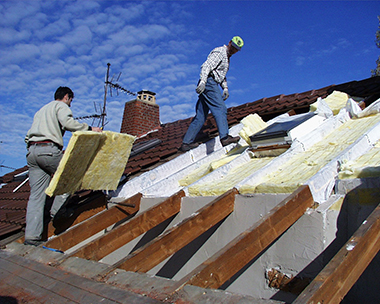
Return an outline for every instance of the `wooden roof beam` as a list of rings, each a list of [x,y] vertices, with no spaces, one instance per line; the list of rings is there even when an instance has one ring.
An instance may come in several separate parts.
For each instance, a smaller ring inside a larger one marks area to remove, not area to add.
[[[76,245],[100,231],[105,229],[139,210],[140,202],[142,195],[139,193],[124,201],[123,204],[128,204],[133,205],[136,207],[131,207],[120,205],[114,206],[109,209],[99,213],[92,217],[82,222],[68,230],[46,242],[44,246],[64,251]]]
[[[362,224],[349,240],[301,294],[297,298],[293,303],[295,304],[314,303],[340,303],[341,301],[361,275],[375,256],[380,251],[380,203],[366,220]]]
[[[73,256],[98,261],[109,254],[126,244],[140,235],[148,231],[176,214],[180,212],[181,204],[181,200],[185,195],[184,191],[181,190],[164,201],[137,215],[133,218],[108,232],[75,251],[70,255]]]
[[[219,288],[246,265],[256,257],[284,232],[303,215],[308,208],[312,207],[314,203],[313,198],[308,186],[300,186],[295,192],[285,199],[275,207],[265,216],[250,228],[238,236],[227,245],[191,272],[178,282],[178,288],[184,285],[189,284],[205,288]]]
[[[130,271],[141,272],[146,272],[154,267],[201,235],[203,233],[228,216],[234,210],[235,196],[239,192],[235,189],[232,189],[205,206],[199,210],[193,215],[187,218],[179,224],[173,227],[144,246],[138,249],[117,263],[112,266]]]

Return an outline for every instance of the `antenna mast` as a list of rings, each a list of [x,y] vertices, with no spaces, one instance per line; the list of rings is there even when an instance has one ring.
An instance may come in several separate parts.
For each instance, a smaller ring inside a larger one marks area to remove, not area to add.
[[[106,78],[104,89],[105,93],[104,94],[104,99],[103,108],[101,116],[101,126],[103,129],[104,125],[105,117],[106,113],[106,109],[107,91],[107,85],[109,81],[109,77],[110,63],[107,63],[107,67]]]
[[[120,86],[118,83],[113,83],[113,76],[111,80],[109,80],[110,65],[112,64],[108,63],[107,64],[107,68],[105,84],[105,89],[103,108],[101,115],[101,126],[104,127],[105,123],[106,109],[107,94],[108,88],[109,86],[109,91],[112,98],[112,88],[116,89],[117,94],[118,96],[118,90],[120,90],[130,95],[136,96],[137,94],[126,89]],[[116,80],[116,82],[118,81],[121,75],[121,71]]]
[[[110,81],[110,68],[111,64],[107,62],[107,69],[105,82],[104,89],[104,97],[103,106],[100,110],[101,114],[95,114],[87,116],[82,116],[75,119],[84,119],[93,118],[94,122],[96,118],[100,120],[98,125],[102,128],[107,124],[106,117],[107,115],[106,110],[107,96],[108,90],[112,98],[112,88],[116,89],[117,96],[120,89],[123,92],[134,96],[138,95],[120,86],[118,83],[113,83],[113,76]],[[116,80],[116,82],[118,81],[121,75],[121,71]],[[94,101],[95,111],[98,112],[95,102]]]

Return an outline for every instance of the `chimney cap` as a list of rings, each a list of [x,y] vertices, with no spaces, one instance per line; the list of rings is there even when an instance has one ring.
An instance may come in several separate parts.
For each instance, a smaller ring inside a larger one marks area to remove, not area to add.
[[[139,94],[143,94],[144,93],[149,94],[155,96],[156,94],[157,93],[147,90],[142,90],[137,93]]]

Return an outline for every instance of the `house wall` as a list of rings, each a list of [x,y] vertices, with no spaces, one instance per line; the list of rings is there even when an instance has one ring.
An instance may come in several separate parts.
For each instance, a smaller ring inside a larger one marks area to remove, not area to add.
[[[273,288],[269,288],[266,273],[267,269],[276,268],[289,275],[296,275],[311,263],[314,264],[306,271],[305,276],[319,272],[322,268],[322,262],[312,263],[331,242],[334,238],[336,230],[336,221],[340,210],[312,210],[304,215],[267,250],[256,260],[239,274],[233,281],[226,284],[222,287],[228,291],[268,299],[280,292]],[[181,261],[179,264],[182,268],[177,271],[172,279],[179,280],[203,262],[260,219],[285,198],[288,194],[257,194],[249,197],[238,195],[236,199],[234,211],[193,255],[182,267],[183,261],[177,256],[175,260],[168,259],[152,269],[149,273],[153,275],[160,275],[173,274],[173,268],[178,267],[175,263]],[[184,218],[201,207],[200,205],[194,208],[195,203],[199,205],[199,200],[193,198],[183,198],[183,214]],[[280,297],[284,300],[292,299],[294,295],[281,292]],[[187,254],[191,248],[187,248],[183,255]],[[200,246],[196,242],[193,247]],[[329,203],[333,205],[334,201]]]
[[[338,180],[336,184],[336,191],[339,193],[347,193],[342,209],[342,217],[345,217],[345,221],[347,225],[346,233],[341,236],[345,241],[354,233],[370,214],[380,203],[380,178],[369,178],[359,179]],[[364,272],[346,296],[342,303],[380,303],[380,251],[368,266]]]
[[[352,183],[343,187],[342,182],[335,189],[343,189],[321,205],[316,209],[310,209],[271,246],[230,281],[223,285],[222,289],[232,292],[252,296],[258,298],[271,299],[291,302],[298,296],[294,290],[284,292],[268,286],[267,271],[275,269],[289,277],[297,276],[301,283],[307,283],[318,274],[345,243],[363,221],[380,201],[380,190],[372,191],[365,188],[361,191],[350,189],[358,185]],[[214,254],[241,233],[253,225],[279,203],[286,198],[288,194],[255,194],[251,196],[236,195],[235,210],[223,221],[184,248],[149,271],[148,274],[179,280]],[[135,248],[147,242],[156,236],[187,218],[212,201],[215,197],[183,197],[181,211],[169,221],[138,238],[101,260],[101,262],[112,264],[124,257]],[[371,264],[369,268],[347,296],[346,303],[358,303],[357,299],[367,299],[369,303],[378,297],[376,291],[380,286],[380,280],[375,280],[380,266],[378,256]],[[141,204],[141,212],[165,199],[143,198]],[[343,194],[347,191],[348,195]]]

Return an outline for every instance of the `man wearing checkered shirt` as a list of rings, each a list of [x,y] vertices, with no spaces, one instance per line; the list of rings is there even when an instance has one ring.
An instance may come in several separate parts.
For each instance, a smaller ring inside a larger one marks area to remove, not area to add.
[[[199,96],[196,106],[196,114],[189,127],[184,137],[180,150],[184,152],[200,145],[194,141],[197,135],[201,129],[205,121],[210,110],[214,117],[218,128],[221,145],[226,146],[232,143],[236,143],[240,140],[239,136],[233,137],[228,134],[227,109],[224,101],[229,97],[226,75],[228,71],[230,62],[230,57],[241,49],[244,44],[243,40],[238,36],[234,36],[226,47],[226,45],[213,49],[208,56],[207,60],[201,66],[200,78],[196,90]],[[219,88],[219,84],[223,90],[222,94]]]

